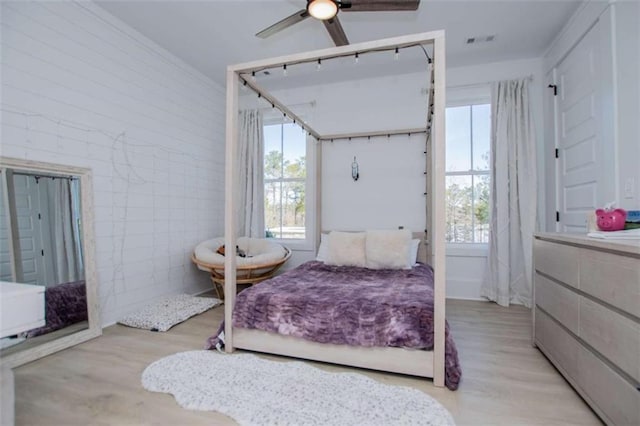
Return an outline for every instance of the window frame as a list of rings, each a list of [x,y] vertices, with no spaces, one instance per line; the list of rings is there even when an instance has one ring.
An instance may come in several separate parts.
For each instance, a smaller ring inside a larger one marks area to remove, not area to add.
[[[488,104],[491,109],[491,96],[490,87],[487,83],[462,87],[452,87],[447,89],[447,102],[445,110],[449,108],[478,105],[484,105]],[[453,256],[472,257],[485,257],[488,249],[488,242],[446,242],[447,250],[447,255]],[[491,165],[492,154],[490,151],[490,162],[488,170],[473,170],[473,163],[470,170],[464,171],[447,171],[445,166],[445,179],[449,176],[487,176],[491,177]],[[471,126],[471,160],[473,162],[473,129]],[[490,133],[492,130],[492,123],[490,123]],[[474,196],[472,203],[476,200]]]
[[[305,138],[305,164],[306,168],[305,189],[305,239],[276,238],[269,238],[269,240],[282,244],[294,251],[315,251],[316,213],[315,179],[316,171],[316,148],[314,139],[308,135]],[[267,126],[276,125],[292,124],[292,121],[279,115],[265,113],[263,116],[263,127]],[[266,179],[263,172],[263,186],[269,181],[276,182],[297,182],[301,180],[300,178],[292,178]],[[301,118],[306,118],[302,114]],[[265,225],[265,234],[266,232],[266,223]]]

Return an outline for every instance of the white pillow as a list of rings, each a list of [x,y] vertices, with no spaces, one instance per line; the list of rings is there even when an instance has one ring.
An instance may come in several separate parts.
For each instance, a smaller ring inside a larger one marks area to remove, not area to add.
[[[409,263],[411,266],[415,266],[418,262],[418,254],[420,242],[420,239],[412,239],[410,243],[409,258]]]
[[[375,231],[367,231],[365,248],[366,256],[366,267],[372,269],[411,269],[412,265],[409,258],[410,254],[411,236],[411,232],[407,230],[377,230]]]
[[[316,259],[317,261],[326,262],[328,258],[329,244],[328,242],[329,238],[327,234],[321,234],[321,238],[320,245],[318,249],[317,255]]]
[[[353,233],[332,231],[328,236],[328,247],[329,247],[327,259],[325,263],[329,265],[365,267],[366,263],[365,247],[366,235],[364,232]]]

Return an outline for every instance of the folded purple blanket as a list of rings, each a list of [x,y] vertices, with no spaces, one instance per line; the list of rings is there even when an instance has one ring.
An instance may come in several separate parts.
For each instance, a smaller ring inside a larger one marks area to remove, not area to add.
[[[321,262],[311,261],[269,280],[248,288],[237,295],[233,316],[234,327],[257,329],[305,339],[316,342],[371,347],[399,347],[433,350],[433,270],[429,266],[420,264],[410,270],[375,270],[363,268],[329,266]],[[445,385],[452,390],[457,389],[461,376],[461,370],[455,345],[446,323],[445,364]],[[217,334],[208,339],[208,349],[214,348],[218,342]]]

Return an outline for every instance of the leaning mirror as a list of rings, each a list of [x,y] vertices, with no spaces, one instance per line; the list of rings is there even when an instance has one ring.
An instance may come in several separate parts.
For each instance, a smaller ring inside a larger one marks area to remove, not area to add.
[[[88,340],[101,334],[94,252],[91,170],[77,167],[0,157],[0,344],[0,361],[3,366],[14,367]]]

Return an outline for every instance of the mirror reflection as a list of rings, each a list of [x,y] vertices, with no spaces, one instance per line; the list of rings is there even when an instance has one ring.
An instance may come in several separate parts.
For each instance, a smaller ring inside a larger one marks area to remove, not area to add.
[[[0,276],[2,296],[2,319],[0,339],[1,346],[0,355],[5,356],[88,328],[88,315],[82,237],[82,224],[80,186],[80,179],[75,176],[41,173],[3,168],[0,189]]]

